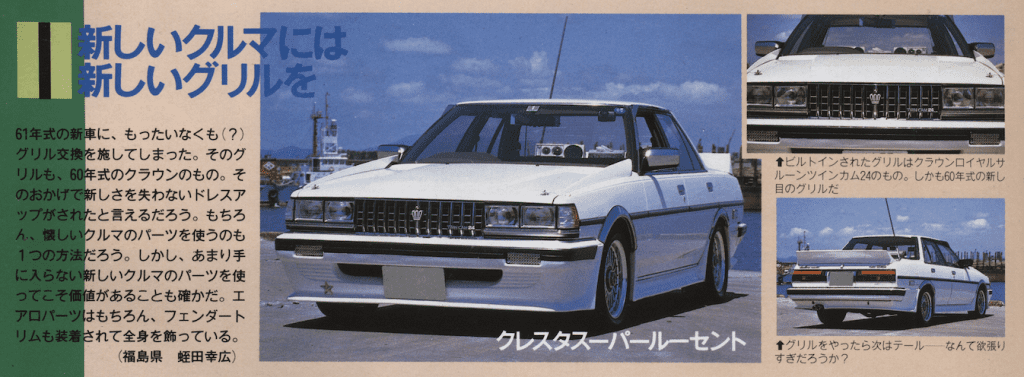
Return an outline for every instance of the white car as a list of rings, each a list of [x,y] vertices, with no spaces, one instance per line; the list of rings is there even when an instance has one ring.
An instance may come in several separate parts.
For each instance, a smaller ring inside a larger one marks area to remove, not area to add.
[[[822,323],[833,326],[842,322],[848,312],[860,313],[870,317],[886,314],[905,314],[918,324],[925,325],[931,322],[934,314],[964,312],[979,317],[985,315],[991,291],[989,278],[972,267],[972,260],[958,258],[947,242],[927,237],[913,236],[866,236],[853,238],[842,250],[808,251],[797,251],[797,263],[792,274],[792,287],[786,291],[799,309],[815,310]]]
[[[394,155],[347,169],[308,184],[291,195],[286,233],[276,238],[276,249],[296,290],[288,299],[315,302],[327,317],[364,314],[382,304],[557,312],[594,310],[604,322],[621,323],[630,302],[695,284],[704,284],[712,298],[726,295],[730,261],[745,231],[741,190],[735,177],[706,165],[669,111],[652,105],[618,102],[554,100],[516,100],[452,104],[413,146],[381,146]]]
[[[993,43],[967,43],[950,16],[910,16],[815,15],[804,17],[785,42],[760,41],[755,44],[756,55],[763,56],[747,69],[747,151],[753,153],[833,153],[856,152],[922,153],[1003,153],[1005,141],[1004,124],[1004,75],[987,59],[995,55]]]

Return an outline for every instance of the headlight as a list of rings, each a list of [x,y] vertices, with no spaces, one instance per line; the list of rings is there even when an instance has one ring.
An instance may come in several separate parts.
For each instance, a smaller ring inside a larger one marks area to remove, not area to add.
[[[1004,108],[1004,88],[977,88],[975,102],[975,108]]]
[[[798,107],[806,105],[806,90],[804,86],[779,86],[775,88],[775,107]]]
[[[548,228],[555,228],[556,221],[555,207],[551,206],[523,206],[523,212],[522,227]]]
[[[753,105],[768,106],[772,105],[773,96],[772,94],[772,86],[754,85],[748,85],[747,90],[747,101],[748,105]]]
[[[315,221],[323,221],[323,202],[319,200],[295,200],[295,212],[294,216],[296,220]]]
[[[575,206],[570,205],[568,206],[558,206],[558,228],[563,229],[573,229],[579,227],[579,218]]]
[[[518,227],[518,206],[500,205],[491,205],[486,207],[486,226],[491,227]]]
[[[974,107],[974,95],[973,88],[943,88],[943,109],[969,109]]]
[[[353,222],[353,201],[326,201],[325,206],[326,210],[325,215],[325,222]]]

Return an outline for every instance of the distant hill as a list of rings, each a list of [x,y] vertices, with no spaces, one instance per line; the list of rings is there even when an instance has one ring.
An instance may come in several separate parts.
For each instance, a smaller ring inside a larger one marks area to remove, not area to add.
[[[293,146],[286,147],[276,150],[261,150],[261,157],[269,155],[273,158],[286,159],[303,159],[309,156],[312,152],[312,148],[301,148]]]

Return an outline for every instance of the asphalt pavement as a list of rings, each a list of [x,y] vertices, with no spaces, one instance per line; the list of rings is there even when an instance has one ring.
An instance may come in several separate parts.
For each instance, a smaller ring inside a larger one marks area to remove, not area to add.
[[[796,309],[796,304],[788,298],[777,297],[777,333],[781,336],[944,336],[971,337],[1005,337],[1005,307],[990,307],[984,317],[973,318],[965,314],[936,315],[928,327],[917,327],[902,317],[891,315],[869,318],[859,314],[848,313],[844,322],[835,327],[824,326],[818,319],[814,311]]]
[[[470,361],[599,362],[759,362],[761,353],[760,309],[761,305],[760,272],[730,271],[728,298],[720,303],[709,303],[692,290],[676,291],[633,303],[631,317],[621,326],[613,328],[592,325],[584,313],[546,313],[419,307],[398,305],[382,306],[371,316],[358,321],[337,322],[324,317],[313,303],[287,301],[291,287],[270,241],[262,240],[261,252],[260,361]],[[559,332],[572,335],[557,342]]]

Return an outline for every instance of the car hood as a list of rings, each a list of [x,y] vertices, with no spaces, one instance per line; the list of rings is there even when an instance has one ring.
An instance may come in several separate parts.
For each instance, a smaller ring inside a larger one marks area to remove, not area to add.
[[[961,57],[878,54],[799,55],[785,56],[777,59],[777,53],[772,53],[759,60],[748,69],[748,82],[839,82],[862,83],[915,83],[1003,85],[1003,76],[985,58],[973,59]]]
[[[293,193],[291,197],[396,198],[434,200],[456,200],[479,201],[497,200],[513,202],[552,203],[557,196],[579,189],[591,182],[600,181],[611,176],[630,176],[630,159],[608,167],[567,166],[522,164],[451,163],[447,164],[418,163],[389,165],[378,160],[351,169],[347,169],[311,183]]]

